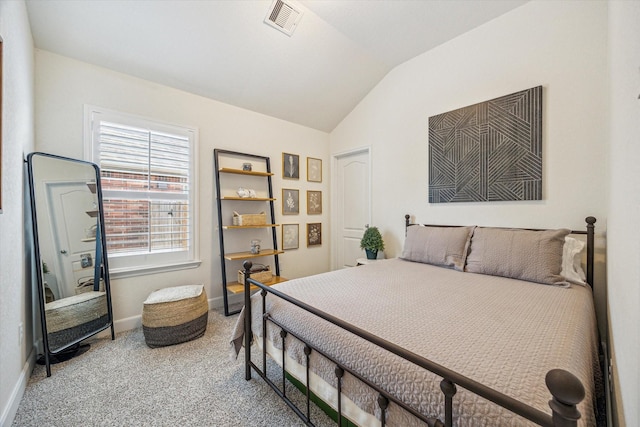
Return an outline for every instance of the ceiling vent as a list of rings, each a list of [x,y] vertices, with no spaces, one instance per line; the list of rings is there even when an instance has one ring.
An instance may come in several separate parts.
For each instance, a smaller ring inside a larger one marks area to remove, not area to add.
[[[264,22],[290,36],[292,35],[303,14],[300,9],[289,2],[287,2],[280,0],[274,0],[268,12]]]

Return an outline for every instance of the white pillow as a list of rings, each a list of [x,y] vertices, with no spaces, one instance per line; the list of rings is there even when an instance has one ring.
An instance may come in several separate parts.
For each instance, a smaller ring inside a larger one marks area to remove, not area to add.
[[[565,239],[565,243],[563,247],[563,254],[561,275],[564,276],[567,281],[574,284],[586,285],[586,277],[581,265],[582,251],[586,245],[583,241],[567,236]]]

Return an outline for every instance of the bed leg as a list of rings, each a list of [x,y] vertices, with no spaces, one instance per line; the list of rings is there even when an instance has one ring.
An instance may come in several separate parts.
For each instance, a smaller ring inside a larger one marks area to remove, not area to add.
[[[342,379],[344,375],[344,369],[338,366],[337,365],[335,369],[335,373],[337,380],[337,408],[338,416],[337,414],[338,422],[338,426],[341,427],[342,425],[342,407],[341,403],[342,387]]]
[[[441,389],[444,394],[445,398],[445,427],[452,427],[453,422],[452,419],[452,414],[453,410],[452,406],[453,398],[457,391],[456,385],[451,381],[447,379],[443,379],[440,384]]]
[[[579,379],[569,372],[561,369],[553,369],[546,374],[546,384],[553,397],[549,402],[552,412],[552,418],[554,427],[573,427],[577,426],[577,421],[581,415],[576,405],[584,399],[585,395],[585,389]]]
[[[305,358],[306,362],[306,408],[307,414],[306,412],[307,417],[306,421],[310,423],[310,402],[311,398],[310,393],[310,355],[312,351],[311,347],[307,344],[305,344],[304,349]]]
[[[386,423],[386,411],[388,407],[389,403],[389,401],[386,397],[381,394],[378,397],[377,401],[379,406],[381,410],[381,427],[385,427]]]
[[[283,330],[280,331],[280,336],[282,340],[282,392],[284,398],[286,395],[286,368],[285,364],[286,358],[286,343],[287,331],[283,329]]]
[[[245,280],[244,287],[244,335],[245,343],[244,341],[245,353],[245,378],[247,381],[251,379],[251,341],[252,337],[251,324],[252,313],[251,315],[250,284],[247,282],[250,277],[252,264],[249,260],[243,263]]]
[[[263,347],[262,356],[262,371],[266,377],[267,369],[266,355],[267,353],[267,325],[266,304],[266,300],[267,290],[262,289],[261,293],[262,301],[262,338],[263,344],[262,349]]]

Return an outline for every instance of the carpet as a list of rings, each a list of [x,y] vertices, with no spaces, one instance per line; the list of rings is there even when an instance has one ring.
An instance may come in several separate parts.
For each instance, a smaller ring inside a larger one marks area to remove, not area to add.
[[[12,426],[265,426],[300,426],[305,425],[282,400],[254,372],[252,381],[244,381],[243,353],[237,360],[230,359],[229,338],[237,316],[226,317],[218,310],[210,310],[206,335],[193,341],[173,346],[151,349],[145,343],[142,328],[116,334],[116,339],[93,337],[83,342],[92,344],[88,351],[67,361],[52,365],[52,376],[47,378],[44,366],[36,365],[19,406]],[[312,422],[319,426],[336,425],[323,413],[312,404]],[[301,400],[299,406],[304,409],[303,396],[288,383],[286,395]],[[272,361],[269,370],[269,377],[279,382],[279,367]]]

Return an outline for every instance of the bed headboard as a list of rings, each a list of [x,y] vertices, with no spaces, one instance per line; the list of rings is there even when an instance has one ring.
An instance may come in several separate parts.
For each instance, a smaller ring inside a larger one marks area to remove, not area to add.
[[[585,217],[586,226],[586,230],[571,230],[570,234],[586,235],[586,281],[593,289],[594,261],[594,238],[596,218],[592,216]],[[414,225],[419,225],[416,223],[411,223],[409,213],[405,217],[405,235],[408,227]],[[425,226],[448,227],[458,227],[461,225],[447,225],[421,224]],[[527,228],[520,228],[524,230],[539,231],[543,231],[543,229]],[[514,228],[512,227],[502,227],[504,228]],[[500,227],[493,227],[496,228],[502,228]]]

